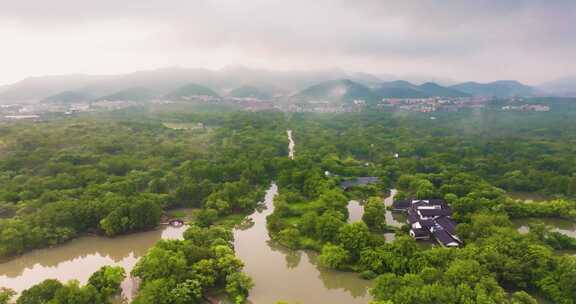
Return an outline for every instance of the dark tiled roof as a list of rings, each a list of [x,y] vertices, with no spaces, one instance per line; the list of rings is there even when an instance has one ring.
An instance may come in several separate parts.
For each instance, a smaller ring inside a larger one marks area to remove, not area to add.
[[[415,237],[426,237],[430,235],[430,234],[429,230],[420,228],[421,229],[411,229],[411,230],[414,234]]]
[[[424,200],[420,200],[418,201],[413,201],[411,205],[412,205],[413,208],[415,208],[423,206],[428,206],[428,202],[422,201]]]
[[[434,220],[420,220],[419,222],[421,226],[427,229],[429,229],[434,226],[435,222]]]
[[[443,230],[434,230],[434,232],[432,233],[437,240],[445,246],[447,246],[451,243],[455,243],[459,244],[459,242],[450,235],[447,231]]]
[[[416,212],[412,209],[409,209],[408,212],[408,220],[411,224],[420,220],[420,218]]]
[[[451,215],[451,210],[447,209],[418,209],[419,213],[424,217],[431,217],[444,216]]]
[[[448,217],[443,216],[441,217],[440,217],[435,220],[438,225],[439,225],[445,230],[451,234],[454,234],[455,232],[456,225],[457,225],[455,221]]]
[[[409,200],[399,200],[393,202],[392,207],[394,209],[400,210],[407,209],[411,206],[411,201]]]
[[[441,199],[430,199],[429,201],[429,205],[436,206],[441,206],[443,208],[448,208],[448,205],[445,200]]]

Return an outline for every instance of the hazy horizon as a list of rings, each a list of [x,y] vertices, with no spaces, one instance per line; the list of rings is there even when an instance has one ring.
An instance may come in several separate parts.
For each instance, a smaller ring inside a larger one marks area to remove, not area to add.
[[[279,71],[342,69],[348,72],[364,72],[376,75],[392,75],[397,78],[414,77],[458,82],[465,81],[487,82],[505,79],[511,79],[534,85],[573,75],[576,65],[573,55],[576,50],[576,2],[565,0],[552,1],[530,0],[504,1],[489,0],[479,1],[393,1],[361,0],[357,1],[331,0],[304,1],[258,0],[249,1],[227,0],[114,1],[108,0],[87,2],[68,0],[42,1],[24,0],[16,2],[0,0],[0,40],[7,42],[2,47],[0,85],[7,85],[28,77],[74,74],[107,75],[170,67],[203,68],[214,70],[235,66]]]

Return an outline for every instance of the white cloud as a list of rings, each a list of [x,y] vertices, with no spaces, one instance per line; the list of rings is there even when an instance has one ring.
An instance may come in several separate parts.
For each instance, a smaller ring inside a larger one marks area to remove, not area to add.
[[[508,1],[486,0],[409,0],[401,1],[379,0],[290,0],[121,0],[55,0],[47,1],[25,0],[0,0],[0,83],[15,81],[24,76],[61,73],[114,73],[175,65],[217,68],[229,65],[245,65],[274,68],[322,68],[335,67],[379,73],[436,75],[443,77],[484,80],[506,78],[515,78],[530,82],[538,82],[564,75],[576,69],[576,63],[572,55],[576,50],[576,3],[570,0],[524,0]]]

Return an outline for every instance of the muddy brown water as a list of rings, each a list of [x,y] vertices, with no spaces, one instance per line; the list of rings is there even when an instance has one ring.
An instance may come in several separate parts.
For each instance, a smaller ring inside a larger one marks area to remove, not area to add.
[[[246,229],[234,229],[236,254],[245,264],[245,271],[253,278],[255,286],[250,295],[250,302],[256,304],[272,304],[282,300],[292,303],[366,304],[372,299],[368,292],[372,282],[361,279],[356,273],[334,271],[320,267],[317,262],[317,254],[313,252],[288,250],[270,240],[266,226],[266,217],[273,212],[273,201],[278,192],[278,188],[274,183],[267,191],[264,202],[266,208],[253,213],[250,217],[254,224]],[[181,239],[186,227],[165,227],[162,229],[112,238],[96,237],[82,237],[57,247],[38,250],[25,254],[0,265],[0,286],[11,288],[19,292],[50,278],[63,281],[78,280],[84,284],[93,272],[106,265],[122,266],[129,273],[141,256],[160,239]],[[124,297],[131,298],[138,285],[129,278],[122,284]],[[290,158],[294,158],[294,144],[292,138],[292,132],[288,130]]]
[[[276,303],[278,301],[286,301],[290,303],[325,303],[340,304],[368,303],[371,299],[368,290],[371,285],[370,281],[362,280],[356,273],[335,271],[319,267],[317,261],[317,254],[309,251],[291,251],[271,241],[266,228],[266,217],[273,212],[273,200],[278,191],[277,185],[273,185],[267,192],[264,202],[267,208],[250,216],[255,225],[245,230],[235,230],[235,247],[237,256],[245,263],[245,271],[253,278],[255,286],[250,295],[250,302],[256,304]]]
[[[64,282],[75,280],[85,283],[93,272],[106,265],[123,267],[128,274],[141,256],[160,239],[181,239],[186,227],[174,227],[166,226],[161,229],[111,238],[92,236],[81,237],[56,247],[37,250],[30,252],[0,264],[0,286],[10,288],[19,293],[24,290],[47,279],[56,279]],[[123,284],[124,294],[129,298],[134,291],[134,283],[128,279]]]
[[[318,266],[316,253],[305,251],[291,251],[271,241],[266,228],[266,218],[273,210],[273,199],[278,192],[277,186],[273,184],[267,192],[264,202],[267,208],[250,216],[255,224],[246,230],[235,229],[235,246],[238,257],[245,262],[245,270],[254,280],[255,286],[250,295],[250,302],[255,303],[275,303],[282,300],[292,303],[328,303],[341,304],[368,303],[371,299],[368,290],[372,282],[360,279],[356,273],[334,271]],[[59,246],[30,252],[0,265],[0,286],[11,288],[19,292],[50,278],[65,282],[73,279],[85,283],[93,272],[106,265],[122,266],[129,273],[141,256],[160,239],[181,239],[186,227],[175,228],[169,226],[154,231],[139,233],[112,238],[92,236],[79,238]],[[135,292],[136,286],[133,280],[127,279],[123,284],[123,295],[130,299]]]
[[[556,231],[571,237],[576,237],[576,222],[571,221],[563,219],[551,218],[529,218],[525,219],[517,219],[511,220],[520,233],[528,233],[529,229],[528,225],[532,222],[536,222],[538,221],[542,222],[546,225],[551,227],[553,231]]]

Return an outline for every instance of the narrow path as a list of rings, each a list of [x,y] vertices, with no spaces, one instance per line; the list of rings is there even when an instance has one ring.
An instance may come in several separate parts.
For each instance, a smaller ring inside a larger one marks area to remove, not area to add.
[[[289,146],[288,144],[289,151],[289,155],[288,155],[291,160],[295,159],[294,158],[295,148],[295,143],[292,136],[292,130],[287,130],[287,133],[289,141]]]

